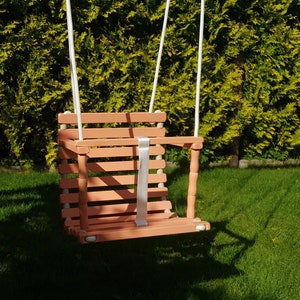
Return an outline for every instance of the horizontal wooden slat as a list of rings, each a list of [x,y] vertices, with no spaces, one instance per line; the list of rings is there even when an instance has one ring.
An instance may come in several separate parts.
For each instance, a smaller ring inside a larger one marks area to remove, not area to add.
[[[89,172],[102,172],[125,171],[131,171],[138,170],[139,168],[139,163],[136,159],[136,161],[121,161],[107,162],[103,162],[87,163],[87,167]],[[67,164],[59,164],[58,169],[60,174],[77,174],[78,172],[78,164],[76,163],[71,163]],[[150,170],[161,169],[165,168],[166,164],[164,160],[150,160],[149,163],[149,168]]]
[[[160,137],[165,135],[165,128],[149,127],[145,128],[87,128],[83,129],[83,139],[92,139],[113,138],[133,138],[139,136],[156,137]],[[78,129],[65,129],[58,131],[58,140],[65,139],[78,139]]]
[[[92,191],[87,192],[87,201],[90,202],[113,201],[120,200],[127,200],[136,199],[137,193],[135,189],[121,189],[119,190]],[[148,199],[154,198],[165,197],[168,193],[168,189],[165,187],[159,188],[154,187],[152,188],[148,188]],[[67,193],[60,195],[60,201],[62,204],[69,203],[78,203],[79,199],[79,193]]]
[[[123,123],[146,122],[165,122],[166,118],[166,113],[161,112],[161,113],[136,112],[125,112],[115,113],[81,113],[81,117],[82,123],[116,123],[114,122]],[[73,113],[67,114],[60,113],[58,116],[58,120],[59,124],[77,124],[77,115]]]
[[[138,178],[138,174],[133,174],[135,175],[120,175],[110,176],[94,177],[90,177],[88,178],[88,182],[87,184],[88,188],[97,187],[108,187],[108,186],[112,187],[124,185],[130,185],[137,184]],[[60,181],[60,188],[65,189],[78,188],[78,182],[77,178],[62,178]],[[162,183],[166,182],[166,174],[162,173],[163,174],[149,174],[148,179],[148,184]]]
[[[116,147],[102,148],[104,147],[98,148],[91,148],[89,152],[87,155],[88,158],[93,158],[114,157],[124,157],[128,156],[132,157],[138,155],[138,148],[139,147],[136,146],[132,147]],[[62,149],[59,149],[59,158],[62,159],[77,159],[77,154],[64,148],[60,148]],[[150,146],[149,149],[149,154],[150,156],[159,155],[164,155],[165,153],[165,149],[164,147],[159,145],[154,145],[156,146]]]
[[[130,157],[139,155],[138,146],[133,146],[135,147],[124,147],[96,148],[91,148],[89,153],[86,155],[90,158],[94,158],[99,157],[97,158],[110,157],[123,157],[130,156]],[[165,148],[162,146],[159,145],[155,146],[150,146],[149,149],[149,154],[150,156],[155,155],[161,155],[165,154]]]
[[[132,214],[136,213],[136,203],[130,203],[126,204],[122,204],[108,205],[96,206],[88,207],[88,216],[94,216],[117,215],[123,215]],[[171,202],[166,200],[161,201],[148,202],[147,207],[148,212],[171,210],[172,206]],[[63,208],[62,211],[62,218],[74,218],[79,217],[79,208]]]
[[[89,226],[89,233],[90,233],[94,230],[100,229],[104,231],[109,230],[116,228],[120,228],[120,230],[122,230],[128,228],[144,228],[147,230],[151,230],[151,226],[154,230],[154,228],[158,229],[169,228],[173,227],[175,222],[178,226],[182,225],[183,226],[188,224],[192,224],[195,226],[194,228],[201,223],[201,219],[190,219],[183,217],[177,217],[171,218],[167,215],[169,214],[164,215],[160,213],[160,218],[149,218],[148,222],[148,226],[142,227],[137,227],[135,223],[136,222],[124,222],[122,223],[120,222],[112,224],[97,224]]]
[[[183,136],[177,136],[173,137],[150,137],[150,145],[159,144],[164,145],[168,144],[172,145],[185,146],[183,145],[189,146],[195,144],[194,149],[201,149],[203,145],[203,137]],[[138,138],[116,138],[114,139],[88,139],[80,141],[78,140],[74,141],[74,143],[77,147],[100,146],[138,146]],[[62,143],[64,142],[62,139]]]
[[[124,222],[135,221],[136,217],[136,214],[132,215],[127,215],[107,216],[88,218],[88,224],[93,228],[95,224],[96,226],[100,224],[111,223]],[[149,221],[161,219],[173,218],[177,217],[176,213],[172,212],[171,213],[169,209],[168,208],[169,212],[154,212],[156,213],[151,212],[147,214],[147,220]],[[80,226],[80,220],[78,219],[73,218],[73,219],[69,218],[65,220],[64,224],[66,227],[75,226]]]
[[[120,240],[147,237],[155,236],[174,235],[172,234],[194,233],[198,232],[197,227],[199,225],[203,226],[205,230],[210,230],[210,225],[208,222],[186,218],[168,218],[166,215],[166,218],[148,220],[148,226],[141,227],[137,227],[134,222],[123,222],[99,225],[94,225],[90,226],[90,229],[84,232],[79,230],[80,228],[69,229],[70,234],[76,235],[81,243],[87,243],[85,238],[89,236],[95,236],[96,238],[95,242],[99,242],[116,240]]]

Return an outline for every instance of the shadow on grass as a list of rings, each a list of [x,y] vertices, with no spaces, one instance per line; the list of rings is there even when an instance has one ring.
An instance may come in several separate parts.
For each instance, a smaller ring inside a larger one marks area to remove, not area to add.
[[[0,219],[0,279],[1,295],[6,299],[60,299],[64,297],[68,299],[90,299],[94,296],[98,299],[219,299],[224,297],[224,291],[199,288],[199,284],[218,279],[225,279],[239,274],[233,263],[228,264],[220,263],[211,255],[215,234],[220,231],[226,231],[226,223],[213,223],[211,232],[111,242],[86,245],[79,245],[75,240],[64,233],[58,204],[59,192],[56,183],[14,191],[21,196],[14,201],[16,208],[20,205],[28,205],[28,209],[13,212],[5,218]],[[234,236],[242,246],[241,256],[250,245],[249,241],[227,230],[228,234]],[[6,200],[1,203],[2,210],[8,207],[12,193],[5,193],[0,197]]]

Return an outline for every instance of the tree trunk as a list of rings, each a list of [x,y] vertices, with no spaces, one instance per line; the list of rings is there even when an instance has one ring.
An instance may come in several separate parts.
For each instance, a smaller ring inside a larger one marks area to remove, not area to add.
[[[239,164],[239,137],[235,137],[232,142],[232,152],[232,156],[229,162],[229,166],[234,168],[238,168]]]

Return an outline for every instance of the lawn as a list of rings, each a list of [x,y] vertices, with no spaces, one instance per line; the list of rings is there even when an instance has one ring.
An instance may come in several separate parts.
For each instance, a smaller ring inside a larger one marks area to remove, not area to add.
[[[211,222],[212,228],[210,232],[83,245],[65,234],[60,216],[58,181],[58,175],[44,172],[15,173],[7,172],[0,172],[0,277],[1,299],[100,299],[253,299],[272,300],[281,299],[298,300],[300,293],[300,237],[299,228],[300,206],[300,168],[247,169],[241,170],[217,168],[201,171],[199,181],[197,209],[198,214],[203,219]],[[182,170],[174,170],[170,175],[170,196],[179,214],[184,214],[184,200],[187,183],[187,177]]]

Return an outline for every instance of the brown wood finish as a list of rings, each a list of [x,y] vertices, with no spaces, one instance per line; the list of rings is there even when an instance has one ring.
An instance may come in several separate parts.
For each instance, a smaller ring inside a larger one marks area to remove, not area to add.
[[[62,215],[68,233],[77,237],[81,243],[85,243],[90,239],[96,242],[113,240],[145,237],[159,235],[175,234],[199,231],[199,225],[202,230],[210,230],[210,224],[199,220],[195,215],[196,190],[199,166],[199,155],[204,140],[200,137],[165,137],[165,130],[162,125],[166,118],[166,113],[128,113],[82,113],[83,131],[83,141],[78,141],[77,118],[76,114],[59,114],[58,121],[61,126],[58,133],[59,153],[59,171],[62,176],[60,182],[61,193],[60,201],[63,206]],[[167,182],[166,174],[162,171],[167,164],[161,157],[165,153],[164,144],[191,148],[191,158],[187,204],[187,217],[179,218],[172,211],[171,201],[165,200],[168,196],[168,189],[163,185]],[[137,186],[138,182],[139,159],[138,137],[145,136],[150,138],[149,158],[147,221],[149,226],[139,227],[135,226]]]

